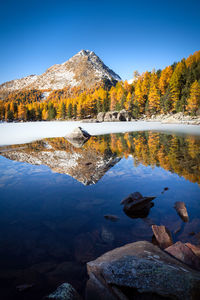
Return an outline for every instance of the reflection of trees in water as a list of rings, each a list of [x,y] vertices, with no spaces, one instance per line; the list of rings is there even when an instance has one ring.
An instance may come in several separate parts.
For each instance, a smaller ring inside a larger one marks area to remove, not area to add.
[[[134,158],[134,162],[135,166],[142,164],[146,166],[150,165],[152,167],[159,166],[171,172],[179,175],[192,182],[196,182],[200,183],[200,140],[190,137],[185,138],[180,136],[163,134],[151,132],[140,132],[136,133],[114,134],[105,136],[93,137],[84,147],[93,147],[101,152],[106,150],[104,149],[109,149],[118,156],[127,158],[131,154]]]
[[[17,146],[15,145],[7,147],[11,150],[23,149],[23,152],[30,153],[28,152],[51,151],[59,150],[71,153],[81,153],[87,151],[92,151],[93,154],[99,155],[100,154],[104,156],[115,154],[115,156],[128,158],[129,154],[134,157],[134,165],[137,167],[140,163],[146,166],[150,165],[152,167],[159,166],[166,170],[179,175],[192,182],[196,182],[200,184],[200,140],[190,137],[185,138],[180,136],[162,134],[150,131],[148,132],[138,132],[121,134],[114,134],[91,137],[83,147],[78,149],[74,147],[64,138],[52,138],[34,142],[29,144]]]

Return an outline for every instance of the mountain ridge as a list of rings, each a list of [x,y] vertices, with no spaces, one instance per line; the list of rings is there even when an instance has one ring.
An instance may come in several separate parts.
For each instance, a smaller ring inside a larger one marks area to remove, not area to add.
[[[24,89],[53,90],[62,89],[66,87],[72,88],[76,86],[83,88],[91,88],[98,84],[104,83],[106,82],[112,85],[121,80],[120,76],[104,64],[102,60],[92,51],[88,50],[81,50],[76,54],[68,60],[60,64],[56,64],[48,68],[45,72],[40,75],[31,75],[18,79],[8,81],[0,85],[0,94],[7,92],[19,91]]]

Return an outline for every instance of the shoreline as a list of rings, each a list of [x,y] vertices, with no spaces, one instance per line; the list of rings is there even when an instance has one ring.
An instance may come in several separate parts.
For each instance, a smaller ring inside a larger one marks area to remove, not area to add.
[[[194,125],[200,125],[200,116],[193,116],[185,115],[182,113],[178,113],[174,114],[167,114],[153,115],[149,118],[146,117],[138,119],[141,121],[154,122],[160,122],[163,124],[175,124]]]
[[[147,131],[153,131],[170,134],[189,135],[200,137],[200,125],[183,124],[179,123],[179,124],[170,123],[170,124],[152,121],[148,121],[137,121],[115,122],[88,123],[79,121],[50,121],[14,123],[0,123],[0,146],[2,146],[27,143],[46,138],[60,137],[64,137],[68,134],[72,132],[76,127],[81,127],[91,135],[93,136],[100,135],[116,133],[130,132]]]

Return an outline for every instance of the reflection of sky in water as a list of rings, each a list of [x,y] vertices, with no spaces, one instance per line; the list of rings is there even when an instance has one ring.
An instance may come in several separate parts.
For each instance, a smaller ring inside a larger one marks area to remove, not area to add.
[[[190,236],[190,232],[200,232],[200,223],[199,219],[200,209],[200,190],[197,183],[192,183],[177,175],[158,167],[145,166],[141,164],[135,168],[134,159],[130,156],[122,159],[101,178],[95,185],[85,186],[68,175],[54,173],[46,166],[36,166],[9,160],[0,155],[0,226],[1,230],[0,241],[0,267],[5,268],[26,268],[38,263],[52,261],[59,263],[65,261],[87,261],[113,248],[129,242],[145,239],[151,241],[152,235],[151,224],[166,225],[172,232],[175,240],[190,241],[195,242],[194,237]],[[147,218],[143,219],[132,219],[124,214],[120,201],[129,194],[138,190],[143,196],[157,196]],[[190,222],[186,224],[183,223],[173,207],[176,201],[184,201],[188,211]],[[119,216],[119,221],[114,223],[104,219],[104,214],[111,214]],[[179,227],[183,228],[177,235],[173,234]],[[161,195],[164,187],[170,189]]]

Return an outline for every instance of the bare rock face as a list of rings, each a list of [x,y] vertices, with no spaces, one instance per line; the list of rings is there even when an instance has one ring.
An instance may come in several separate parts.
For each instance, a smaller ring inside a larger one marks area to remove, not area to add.
[[[71,144],[77,148],[81,148],[84,144],[84,143],[88,141],[90,137],[91,137],[89,133],[84,130],[80,127],[78,127],[74,129],[73,132],[72,132],[66,136],[65,137]]]
[[[156,197],[144,197],[138,192],[134,192],[120,202],[122,203],[120,204],[124,205],[123,211],[130,217],[133,218],[146,217],[148,214],[150,209],[153,205],[154,204],[150,202]]]
[[[161,249],[164,249],[172,245],[173,243],[172,237],[170,232],[166,227],[161,225],[162,226],[152,225],[152,230],[156,239],[156,240],[158,244]]]
[[[176,210],[178,214],[184,222],[188,222],[189,221],[189,217],[188,214],[187,209],[184,202],[178,201],[177,201],[174,206],[174,207]]]
[[[186,245],[179,241],[171,246],[165,249],[165,251],[177,258],[179,260],[188,265],[192,268],[199,270],[200,270],[200,258],[194,254],[192,250]]]
[[[45,300],[51,299],[58,300],[81,300],[81,298],[74,288],[73,288],[71,284],[67,283],[64,283],[58,287],[55,292],[54,292],[46,297],[45,296]]]
[[[200,291],[200,276],[199,272],[193,270],[183,264],[149,242],[143,241],[129,244],[122,247],[118,248],[106,253],[95,260],[87,263],[87,268],[89,279],[86,292],[87,296],[86,299],[100,299],[104,300],[113,299],[171,299],[189,300],[199,299]]]

